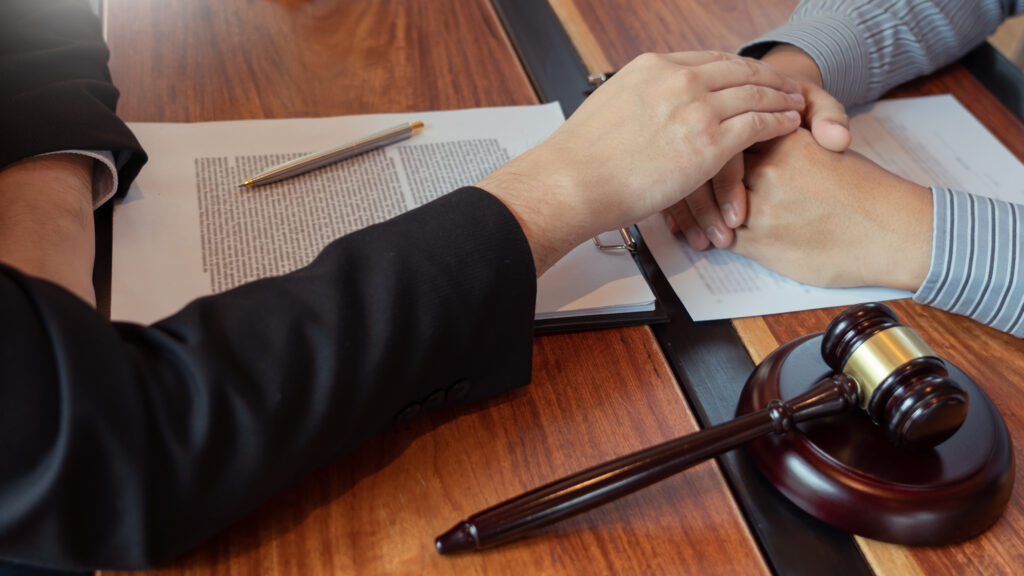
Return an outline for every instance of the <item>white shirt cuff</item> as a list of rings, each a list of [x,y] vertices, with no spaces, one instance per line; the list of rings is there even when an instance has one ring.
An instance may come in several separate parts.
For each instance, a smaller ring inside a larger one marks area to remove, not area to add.
[[[99,207],[115,195],[118,187],[118,174],[112,151],[66,150],[62,150],[39,155],[43,156],[57,154],[76,154],[89,157],[94,159],[93,185],[92,192],[94,209]]]

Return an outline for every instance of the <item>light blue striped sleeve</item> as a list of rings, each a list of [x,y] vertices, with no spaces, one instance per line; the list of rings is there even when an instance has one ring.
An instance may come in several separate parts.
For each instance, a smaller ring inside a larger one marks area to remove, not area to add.
[[[874,100],[896,85],[933,71],[955,60],[985,40],[1007,16],[1024,12],[1024,0],[802,0],[787,24],[741,48],[740,54],[759,57],[776,43],[788,43],[803,49],[818,63],[826,90],[846,106]]]
[[[743,55],[760,56],[776,43],[791,43],[808,53],[818,64],[826,90],[847,106],[874,100],[895,86],[950,63],[986,39],[1006,17],[1024,12],[1024,0],[802,0],[787,24],[740,49]],[[933,246],[929,274],[913,298],[917,302],[967,316],[1021,338],[1024,333],[1024,206],[1002,202],[933,186]]]
[[[990,326],[1018,337],[1024,337],[1024,222],[1023,206],[933,186],[933,247],[931,265],[926,280],[912,298],[917,302],[967,316]]]

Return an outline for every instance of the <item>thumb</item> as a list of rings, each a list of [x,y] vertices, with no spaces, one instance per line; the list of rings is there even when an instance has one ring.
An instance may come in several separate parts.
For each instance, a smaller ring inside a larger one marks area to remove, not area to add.
[[[822,88],[809,84],[805,84],[805,96],[807,103],[805,114],[805,121],[814,138],[823,148],[836,152],[842,152],[850,146],[851,136],[849,129],[849,118],[843,105]]]

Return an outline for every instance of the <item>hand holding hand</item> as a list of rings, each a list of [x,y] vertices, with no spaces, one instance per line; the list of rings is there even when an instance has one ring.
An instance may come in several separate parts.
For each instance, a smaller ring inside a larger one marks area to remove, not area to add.
[[[893,174],[855,152],[834,153],[822,148],[807,130],[801,129],[792,134],[769,143],[746,155],[746,181],[749,188],[749,217],[747,225],[737,229],[733,250],[758,262],[768,268],[804,283],[832,287],[866,286],[873,285],[916,290],[924,280],[930,264],[932,240],[932,208],[930,191]]]
[[[744,223],[747,217],[747,193],[743,181],[744,173],[742,156],[731,159],[717,175],[692,194],[666,211],[666,220],[673,233],[683,233],[691,247],[700,251],[713,245],[720,248],[730,247],[734,239],[733,230]],[[781,43],[768,52],[761,60],[800,83],[801,93],[806,102],[803,118],[803,126],[811,131],[816,141],[825,149],[840,152],[847,149],[850,144],[849,119],[843,106],[824,90],[819,68],[812,58],[800,49]]]
[[[803,104],[799,85],[763,63],[723,53],[697,52],[666,54],[645,54],[632,61],[601,87],[544,143],[516,158],[478,184],[502,200],[517,217],[532,247],[538,275],[579,243],[599,232],[629,225],[680,200],[721,169],[726,162],[748,146],[795,130]]]

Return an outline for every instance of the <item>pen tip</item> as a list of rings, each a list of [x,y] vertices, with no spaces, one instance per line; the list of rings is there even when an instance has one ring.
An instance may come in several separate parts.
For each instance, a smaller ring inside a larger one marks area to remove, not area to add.
[[[451,529],[447,532],[436,539],[435,546],[439,554],[443,555],[475,548],[477,544],[475,534],[475,526],[467,522],[462,522]]]
[[[241,188],[250,188],[253,182],[250,178],[250,180],[246,180],[239,184],[238,187]]]
[[[417,121],[415,122],[411,122],[409,126],[413,129],[419,129],[424,127],[424,123],[421,121]]]

